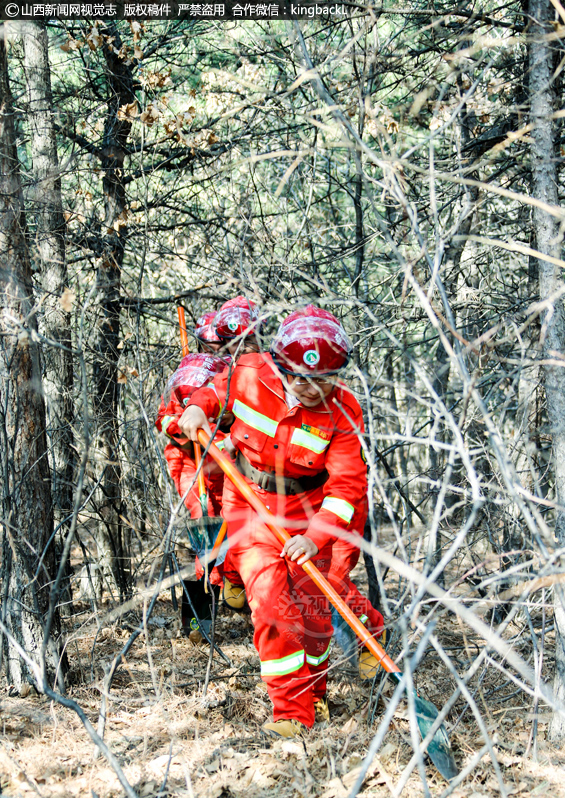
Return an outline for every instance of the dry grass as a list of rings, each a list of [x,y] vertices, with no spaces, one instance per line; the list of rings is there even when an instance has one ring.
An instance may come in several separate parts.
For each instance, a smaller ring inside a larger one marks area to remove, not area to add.
[[[148,625],[148,635],[137,640],[113,682],[105,738],[139,796],[184,796],[257,798],[261,796],[338,798],[349,794],[392,688],[386,685],[376,707],[371,686],[361,682],[335,650],[329,684],[331,723],[325,728],[315,727],[303,740],[271,741],[260,733],[261,724],[270,717],[270,702],[258,674],[259,665],[248,617],[222,610],[217,622],[217,640],[233,665],[232,669],[215,656],[207,695],[202,696],[209,650],[180,635],[180,621],[168,600],[160,600]],[[114,773],[103,758],[95,758],[92,742],[74,713],[31,693],[24,697],[4,697],[2,704],[2,739],[0,765],[2,793],[11,796],[97,796],[107,798],[124,794]],[[549,715],[539,716],[536,762],[530,746],[532,701],[492,665],[478,674],[471,686],[495,748],[508,795],[565,796],[563,773],[565,754],[551,747],[545,739]],[[140,617],[132,615],[98,631],[89,606],[80,605],[68,651],[73,664],[71,695],[86,711],[93,725],[97,725],[104,667],[123,646]],[[390,796],[412,754],[407,708],[401,705],[364,783],[362,795]],[[460,698],[447,722],[457,762],[462,768],[484,743],[471,712]],[[443,617],[437,633],[459,673],[464,671],[483,643],[454,620]],[[439,707],[450,696],[456,684],[437,655],[430,649],[417,672],[419,690]],[[457,798],[501,795],[500,787],[487,754],[464,783],[452,793]],[[440,796],[447,784],[430,764],[426,769],[430,794]],[[417,770],[413,771],[403,795],[424,794]],[[520,624],[509,627],[518,647],[528,645],[517,633]],[[544,677],[550,677],[551,662],[546,660]]]

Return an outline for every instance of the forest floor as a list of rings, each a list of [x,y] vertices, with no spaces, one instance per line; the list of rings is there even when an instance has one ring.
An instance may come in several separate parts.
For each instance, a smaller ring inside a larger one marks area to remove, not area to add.
[[[154,613],[117,672],[110,691],[105,739],[138,796],[201,796],[205,798],[255,798],[277,794],[278,798],[338,798],[349,795],[393,687],[386,686],[378,703],[374,702],[371,683],[362,682],[336,646],[329,678],[330,725],[314,728],[301,740],[272,740],[261,734],[261,725],[271,717],[270,702],[259,676],[259,662],[248,617],[223,608],[218,616],[216,638],[232,667],[215,655],[205,697],[202,693],[208,664],[209,646],[192,642],[181,634],[179,613],[173,611],[170,599],[162,594]],[[31,692],[25,697],[2,696],[2,742],[0,748],[0,783],[2,796],[87,796],[107,798],[124,794],[113,769],[103,757],[95,758],[93,745],[76,713]],[[545,740],[549,717],[543,706],[538,717],[537,762],[529,745],[532,728],[532,699],[496,668],[488,665],[474,681],[474,694],[499,762],[499,776],[487,752],[465,781],[451,792],[454,798],[510,795],[565,797],[565,751],[555,749]],[[68,650],[72,668],[69,696],[82,707],[95,728],[98,723],[104,667],[119,652],[142,616],[135,612],[101,628],[89,604],[80,604],[72,622],[74,627]],[[367,774],[360,795],[392,796],[412,753],[407,706],[400,704],[382,745]],[[450,713],[447,725],[457,764],[462,768],[485,743],[468,705],[461,698]],[[445,616],[436,632],[459,672],[464,671],[483,643],[456,621]],[[422,695],[440,707],[454,691],[454,679],[432,649],[417,670],[417,683]],[[427,785],[431,796],[445,795],[448,785],[429,762],[426,766]],[[417,767],[411,774],[402,794],[409,796],[425,794]],[[549,679],[552,664],[547,657],[543,676]],[[520,649],[519,628],[509,629]],[[358,566],[357,581],[364,582],[364,570]]]

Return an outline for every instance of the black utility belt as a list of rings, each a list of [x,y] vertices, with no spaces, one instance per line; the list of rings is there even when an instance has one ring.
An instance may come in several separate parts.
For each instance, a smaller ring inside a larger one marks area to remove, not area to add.
[[[262,471],[254,467],[242,453],[238,452],[236,459],[236,467],[241,473],[265,491],[282,495],[296,495],[310,491],[323,485],[330,476],[325,468],[322,472],[310,477],[306,476],[299,479],[290,478],[276,475],[272,472]]]

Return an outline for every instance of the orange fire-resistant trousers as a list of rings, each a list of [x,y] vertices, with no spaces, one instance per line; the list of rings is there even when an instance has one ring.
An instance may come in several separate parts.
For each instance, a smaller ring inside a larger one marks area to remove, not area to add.
[[[329,646],[333,631],[327,599],[299,566],[280,556],[282,545],[271,531],[260,521],[255,513],[236,492],[227,480],[224,487],[223,512],[228,524],[230,567],[236,573],[226,570],[226,578],[241,576],[252,615],[254,642],[261,661],[261,675],[266,684],[274,709],[274,720],[292,717],[310,728],[314,722],[314,702],[325,696]],[[290,534],[303,534],[313,513],[312,506],[319,507],[323,499],[322,487],[298,496],[276,497],[257,488],[258,495],[283,522]],[[331,556],[331,544],[321,549],[312,561],[325,575],[329,571]]]
[[[202,517],[202,508],[200,502],[196,477],[196,463],[189,453],[169,443],[165,448],[164,455],[168,465],[170,474],[178,493],[181,497],[189,490],[185,498],[185,505],[189,511],[192,519]],[[223,472],[208,474],[205,469],[205,483],[208,496],[207,508],[209,516],[220,516],[222,512]],[[222,584],[223,578],[223,564],[212,569],[209,576],[211,584]],[[200,579],[203,575],[204,571],[197,557],[195,561],[196,578]]]

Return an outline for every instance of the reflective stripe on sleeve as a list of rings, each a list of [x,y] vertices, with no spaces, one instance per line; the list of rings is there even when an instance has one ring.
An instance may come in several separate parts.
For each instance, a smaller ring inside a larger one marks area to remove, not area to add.
[[[297,427],[293,432],[291,439],[291,444],[295,444],[303,447],[318,454],[322,453],[331,442]]]
[[[285,675],[300,669],[304,663],[305,655],[304,649],[283,658],[265,661],[261,662],[261,676],[274,676]]]
[[[366,614],[362,614],[359,618],[360,622],[364,624],[368,621],[368,617]]]
[[[330,652],[331,641],[325,652],[321,656],[317,657],[310,655],[306,655],[306,659],[307,663],[314,666],[318,666],[322,664],[328,657]]]
[[[164,416],[161,423],[161,429],[164,434],[167,434],[167,429],[171,422],[176,420],[176,416]]]
[[[219,403],[219,412],[216,418],[221,414],[222,410],[222,404],[215,385],[212,381],[205,387],[212,389],[216,395],[217,398]]]
[[[320,509],[325,509],[330,511],[349,524],[353,516],[355,509],[351,504],[344,500],[333,496],[329,496],[324,499]]]
[[[275,436],[278,425],[277,422],[249,407],[239,400],[234,400],[233,411],[235,416],[253,428],[258,430],[266,434],[271,437]]]

